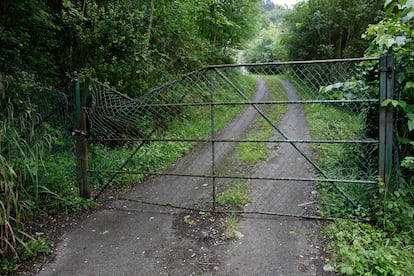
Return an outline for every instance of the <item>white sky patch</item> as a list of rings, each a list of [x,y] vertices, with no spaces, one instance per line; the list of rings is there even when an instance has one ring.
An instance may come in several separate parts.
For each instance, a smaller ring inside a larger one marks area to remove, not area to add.
[[[288,7],[292,7],[295,3],[299,2],[299,0],[272,0],[273,3],[284,6],[287,5]]]

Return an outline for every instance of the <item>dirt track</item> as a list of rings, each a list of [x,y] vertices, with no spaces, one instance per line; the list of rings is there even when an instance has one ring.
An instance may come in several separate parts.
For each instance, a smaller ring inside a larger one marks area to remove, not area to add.
[[[203,239],[191,232],[186,232],[182,214],[172,214],[175,210],[169,210],[127,201],[114,201],[108,209],[96,212],[77,227],[73,228],[64,235],[57,249],[55,260],[46,266],[38,275],[236,275],[322,275],[321,244],[318,237],[319,225],[314,221],[291,218],[260,216],[256,215],[242,216],[237,229],[245,236],[236,241],[226,242],[216,239]],[[153,177],[126,194],[126,198],[153,201],[192,206],[196,206],[207,203],[212,186],[202,178]],[[252,183],[252,208],[259,209],[265,206],[271,206],[273,212],[281,212],[293,214],[304,214],[312,212],[313,188],[311,183]],[[251,168],[242,168],[257,176],[285,176],[308,177],[313,176],[313,171],[304,159],[291,145],[283,143],[272,147],[268,160]],[[208,144],[197,146],[187,155],[179,160],[170,171],[174,172],[197,174],[209,173],[211,168],[211,149]],[[305,122],[303,109],[297,105],[289,105],[288,111],[278,127],[290,138],[300,138],[305,139],[310,136]],[[251,107],[246,107],[217,137],[225,139],[240,138],[258,113]],[[239,171],[238,163],[229,156],[235,144],[229,143],[216,143],[216,163],[224,162],[220,169],[235,172]],[[262,80],[258,80],[257,90],[254,100],[263,100],[267,98],[268,89]],[[287,81],[283,81],[290,100],[295,100],[297,96],[294,88]],[[310,148],[302,147],[304,153],[311,155]]]

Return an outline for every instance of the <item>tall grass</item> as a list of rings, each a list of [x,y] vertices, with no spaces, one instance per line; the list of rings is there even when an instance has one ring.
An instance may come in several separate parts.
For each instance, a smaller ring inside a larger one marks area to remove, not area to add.
[[[0,187],[1,191],[0,198],[0,255],[4,258],[11,255],[18,256],[18,246],[24,246],[24,239],[25,235],[23,231],[22,222],[30,216],[36,203],[39,199],[40,187],[39,183],[38,172],[43,168],[42,160],[48,141],[46,136],[43,141],[34,142],[33,124],[28,120],[13,117],[13,110],[10,110],[8,116],[2,120],[0,130]],[[29,196],[26,190],[30,187],[35,193]]]
[[[36,128],[36,121],[26,112],[24,117],[16,115],[11,104],[7,113],[0,118],[0,244],[0,259],[5,260],[9,259],[13,265],[19,259],[26,259],[30,256],[35,256],[40,249],[43,253],[48,252],[47,245],[41,238],[34,239],[25,229],[25,223],[36,215],[39,210],[46,210],[54,208],[59,209],[76,204],[76,208],[85,207],[83,200],[74,200],[78,198],[76,188],[70,193],[66,192],[75,187],[72,178],[68,177],[69,170],[64,167],[74,162],[73,158],[63,158],[63,156],[72,156],[66,152],[52,151],[56,149],[56,144],[59,139],[60,131],[55,130],[46,123]],[[12,264],[10,270],[15,268]],[[4,269],[0,267],[0,272]]]

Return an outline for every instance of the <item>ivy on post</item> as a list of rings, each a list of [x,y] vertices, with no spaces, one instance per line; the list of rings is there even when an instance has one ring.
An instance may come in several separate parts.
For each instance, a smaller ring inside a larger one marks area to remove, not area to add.
[[[77,164],[77,180],[79,191],[81,197],[89,199],[91,194],[89,185],[88,172],[88,154],[87,139],[86,135],[87,131],[86,116],[86,111],[82,108],[86,105],[87,97],[87,83],[85,83],[81,86],[75,71],[75,78],[72,84],[73,88],[74,104],[74,119],[73,130],[72,134],[74,138],[75,155]]]
[[[379,130],[380,130],[379,137],[379,175],[384,181],[387,191],[392,191],[391,182],[392,166],[393,134],[393,109],[391,105],[385,105],[384,101],[393,99],[394,95],[394,58],[392,54],[389,54],[380,58],[380,107]]]

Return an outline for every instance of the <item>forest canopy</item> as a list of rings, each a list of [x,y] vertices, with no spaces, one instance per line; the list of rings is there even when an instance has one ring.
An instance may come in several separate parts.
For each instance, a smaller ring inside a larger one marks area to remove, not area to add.
[[[383,0],[358,1],[332,0],[309,0],[299,2],[291,8],[280,5],[276,5],[270,1],[265,1],[262,7],[262,17],[259,35],[251,41],[245,52],[244,57],[245,62],[261,62],[295,60],[305,60],[339,58],[360,57],[364,55],[365,49],[370,45],[368,41],[361,39],[369,24],[374,24],[381,20],[384,14],[382,10]]]
[[[244,42],[251,36],[256,27],[256,15],[260,8],[261,0],[215,0],[201,1],[179,0],[172,1],[160,0],[136,1],[64,0],[5,0],[0,2],[0,46],[1,73],[8,74],[16,69],[16,64],[21,69],[29,68],[37,73],[43,79],[55,85],[69,79],[72,72],[76,71],[80,74],[97,78],[132,96],[139,96],[149,88],[177,75],[207,64],[235,62],[235,49],[241,48]]]

